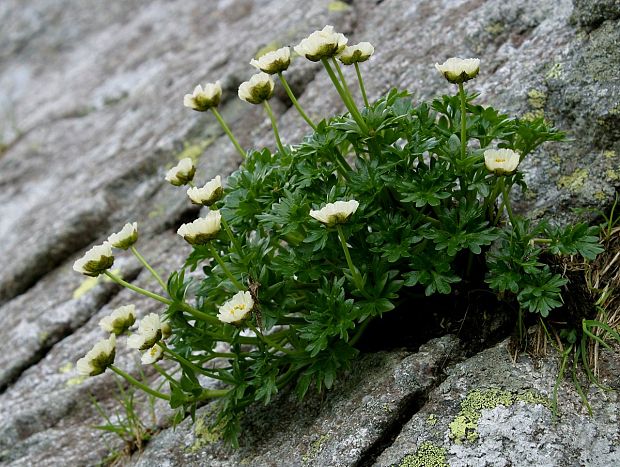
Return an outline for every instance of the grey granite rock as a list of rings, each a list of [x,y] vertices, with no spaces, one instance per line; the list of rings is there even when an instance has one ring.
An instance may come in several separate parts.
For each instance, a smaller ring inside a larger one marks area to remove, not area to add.
[[[15,465],[95,465],[110,451],[124,447],[122,442],[89,427],[102,422],[87,396],[91,390],[108,410],[114,408],[114,380],[109,374],[84,382],[68,367],[100,337],[97,320],[134,296],[103,281],[95,285],[71,271],[72,261],[128,221],[138,221],[146,255],[166,271],[176,270],[188,248],[173,234],[179,223],[196,214],[182,191],[162,182],[166,168],[187,155],[197,160],[199,181],[231,173],[241,160],[211,116],[184,109],[181,97],[198,83],[220,79],[225,90],[221,111],[244,147],[275,146],[268,121],[260,109],[237,100],[236,87],[255,71],[247,64],[259,49],[294,44],[313,30],[330,23],[349,36],[351,43],[369,39],[377,53],[362,68],[371,100],[394,86],[409,88],[419,100],[454,91],[432,67],[450,56],[480,56],[482,73],[467,88],[480,94],[479,101],[527,118],[542,116],[570,134],[569,143],[546,145],[523,166],[531,191],[514,195],[521,211],[563,222],[574,220],[573,207],[606,208],[620,186],[618,0],[542,0],[361,0],[357,2],[249,0],[198,1],[135,0],[3,0],[0,4],[0,252],[0,389],[0,463]],[[391,353],[366,356],[326,399],[299,404],[282,396],[282,405],[251,409],[243,450],[233,454],[219,442],[210,443],[207,429],[184,422],[175,433],[168,429],[167,412],[161,407],[156,425],[165,430],[151,441],[144,458],[135,455],[131,462],[176,465],[182,463],[284,465],[287,460],[313,465],[366,465],[387,446],[414,409],[409,403],[439,382],[415,367],[438,361],[435,355]],[[529,370],[517,375],[494,349],[496,366],[459,366],[378,462],[396,462],[417,451],[443,455],[457,465],[502,465],[502,458],[550,465],[615,462],[617,396],[610,394],[607,404],[593,391],[595,417],[587,419],[568,386],[560,397],[569,413],[565,434],[555,429],[546,406],[519,402],[520,391],[532,388],[547,396],[555,367],[548,361],[537,375],[525,359],[516,368]],[[485,410],[478,422],[478,441],[457,445],[445,439],[445,419],[430,429],[427,420],[436,405],[455,416],[470,387],[458,368],[468,369],[483,390],[500,385],[511,407]],[[320,66],[297,59],[286,73],[305,110],[317,121],[344,107]],[[279,89],[273,100],[284,143],[295,143],[309,130]],[[152,287],[151,278],[132,261],[118,259],[126,275]],[[120,352],[118,360],[128,371],[137,371],[135,353]],[[533,439],[550,447],[547,459],[528,449]],[[568,435],[576,440],[574,447],[558,452]],[[137,300],[143,314],[158,306]],[[486,458],[482,448],[502,453]],[[354,71],[346,68],[345,75],[354,83]],[[528,433],[513,433],[520,423]],[[611,374],[618,359],[608,361]],[[596,434],[600,443],[588,447]],[[200,416],[209,417],[208,405]]]
[[[533,359],[528,356],[519,356],[514,363],[505,342],[479,354],[452,368],[447,379],[430,395],[428,403],[406,424],[392,445],[381,454],[375,465],[379,466],[398,465],[403,467],[422,466],[509,466],[562,466],[583,465],[604,467],[620,464],[620,427],[619,423],[620,403],[617,392],[604,392],[593,386],[587,395],[594,415],[590,417],[570,382],[561,383],[558,394],[558,417],[554,416],[552,409],[553,389],[558,370],[558,358]],[[612,357],[616,359],[620,356],[616,352]]]
[[[135,459],[135,465],[144,467],[153,465],[230,466],[246,465],[259,466],[357,466],[384,443],[395,421],[417,407],[440,375],[441,366],[459,356],[458,340],[451,335],[431,341],[412,354],[398,352],[370,354],[359,359],[348,374],[330,391],[322,397],[313,394],[301,403],[292,395],[284,394],[266,408],[254,407],[246,414],[239,449],[234,451],[217,439],[217,434],[208,429],[214,408],[208,406],[197,412],[198,424],[185,422],[174,430],[170,429],[163,432]]]

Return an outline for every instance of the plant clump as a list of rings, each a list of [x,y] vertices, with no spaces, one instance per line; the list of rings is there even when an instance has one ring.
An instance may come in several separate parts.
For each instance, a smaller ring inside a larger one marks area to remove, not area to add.
[[[527,188],[518,164],[546,141],[561,141],[564,135],[541,119],[525,121],[476,104],[476,93],[465,91],[464,84],[480,74],[480,60],[452,58],[436,67],[457,91],[428,102],[416,101],[408,91],[394,89],[370,104],[359,64],[372,62],[373,46],[366,42],[347,48],[347,37],[328,26],[302,40],[293,50],[310,60],[321,63],[348,111],[316,123],[307,116],[283,75],[290,64],[290,51],[280,49],[250,62],[262,71],[239,86],[240,99],[263,107],[271,121],[277,149],[243,150],[218,111],[221,92],[218,82],[198,87],[183,100],[189,109],[212,112],[244,161],[223,185],[218,175],[201,188],[194,188],[196,169],[190,159],[183,160],[165,176],[174,186],[187,185],[190,201],[210,207],[207,214],[178,228],[178,232],[193,248],[184,265],[165,282],[133,246],[136,223],[123,229],[118,247],[127,247],[153,275],[161,290],[157,293],[130,284],[109,270],[114,260],[110,245],[94,248],[74,268],[87,275],[104,274],[119,284],[162,303],[163,314],[153,313],[141,319],[138,330],[126,340],[129,347],[143,351],[142,363],[153,365],[169,383],[166,391],[155,390],[106,361],[110,369],[153,396],[170,401],[179,421],[207,399],[219,399],[217,425],[226,439],[237,444],[243,410],[252,403],[269,403],[278,392],[290,387],[302,398],[311,387],[318,391],[331,388],[358,353],[357,344],[365,330],[385,314],[418,296],[464,292],[473,282],[517,306],[519,324],[525,312],[545,318],[562,304],[561,292],[568,280],[544,256],[575,256],[592,261],[601,250],[595,228],[579,223],[563,227],[529,220],[512,212],[510,197],[513,188]],[[282,143],[269,101],[277,78],[311,132],[297,144]],[[359,106],[339,62],[354,66],[364,106]],[[161,358],[176,362],[177,372],[169,373],[157,365]],[[206,388],[209,378],[221,382],[217,389]],[[105,371],[99,364],[89,375]]]

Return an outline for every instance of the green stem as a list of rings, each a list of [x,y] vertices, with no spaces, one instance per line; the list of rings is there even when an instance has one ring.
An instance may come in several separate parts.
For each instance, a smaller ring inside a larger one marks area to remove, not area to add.
[[[219,319],[211,315],[204,313],[184,302],[180,303],[177,303],[183,311],[185,311],[189,313],[196,318],[202,321],[208,322],[208,323],[220,326],[222,324]]]
[[[226,389],[207,389],[202,392],[201,395],[187,402],[195,402],[202,401],[206,399],[218,398],[226,396],[230,390]]]
[[[298,102],[288,83],[281,72],[279,72],[278,75],[281,82],[290,100],[301,116],[309,125],[312,129],[316,131],[317,127],[304,111]]]
[[[461,149],[461,162],[463,162],[466,156],[467,139],[466,128],[466,97],[463,82],[458,84],[459,91],[461,108],[460,107],[461,119],[461,133],[460,137]],[[465,180],[465,177],[460,177],[461,190],[467,198],[467,188]]]
[[[162,296],[146,290],[125,281],[111,272],[106,270],[104,273],[105,275],[118,284],[131,290],[137,293],[141,294],[158,301],[167,305],[170,305],[174,302]]]
[[[263,101],[263,105],[270,119],[274,134],[276,141],[277,146],[279,150],[282,154],[286,154],[286,153],[282,144],[277,127],[277,122],[272,110],[272,109],[267,100]]]
[[[364,84],[360,70],[359,65],[356,61],[354,64],[358,80],[359,86],[364,102],[365,105],[368,109],[369,105],[369,104]]]
[[[368,133],[368,128],[356,107],[352,102],[350,102],[345,92],[341,86],[336,76],[327,59],[323,58],[321,61],[341,98],[343,102],[360,128],[364,133]]]
[[[173,385],[180,388],[181,387],[179,383],[173,378],[162,368],[156,363],[151,364],[161,376],[162,376]]]
[[[372,318],[366,318],[366,319],[360,326],[353,337],[349,342],[350,346],[354,346],[362,335],[364,331],[370,322]]]
[[[351,258],[350,254],[343,231],[341,225],[336,225],[338,236],[345,255],[346,260],[354,281],[356,286],[358,290],[363,291],[363,281],[357,269],[354,265]]]
[[[232,231],[228,223],[222,214],[221,218],[221,222],[233,246],[241,258],[242,256],[242,252],[241,247],[237,240],[234,236]]]
[[[508,213],[509,218],[511,223],[513,227],[513,229],[516,229],[517,224],[515,221],[514,215],[512,209],[509,196],[509,189],[508,189],[502,179],[502,189],[504,201],[504,204]]]
[[[109,368],[120,376],[127,380],[131,384],[151,395],[159,398],[165,400],[170,400],[170,396],[159,392],[154,390],[148,386],[142,383],[128,374],[113,365],[110,365]]]
[[[158,343],[164,350],[167,353],[171,356],[178,362],[190,368],[199,373],[207,375],[213,378],[216,378],[210,370],[200,367],[196,365],[192,362],[179,354],[175,352],[161,342]]]
[[[275,342],[265,335],[260,332],[255,326],[250,323],[247,323],[248,328],[252,330],[255,334],[269,346],[286,354],[295,354],[295,352],[282,346]]]
[[[230,129],[220,114],[214,106],[210,109],[227,135],[238,152],[244,159],[248,156],[240,145],[232,133]]]
[[[161,277],[149,264],[133,245],[129,247],[131,251],[144,267],[148,270],[161,286],[166,293],[168,293],[167,287]]]
[[[240,282],[234,277],[225,264],[211,243],[207,244],[213,256],[216,261],[220,266],[224,272],[236,287],[240,290],[244,290],[244,288]]]

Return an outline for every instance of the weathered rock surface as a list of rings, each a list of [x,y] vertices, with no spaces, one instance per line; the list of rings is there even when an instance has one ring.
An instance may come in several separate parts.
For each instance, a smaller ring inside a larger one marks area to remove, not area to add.
[[[594,415],[590,417],[570,382],[563,383],[558,390],[557,417],[553,413],[553,389],[559,368],[557,358],[535,359],[521,355],[514,363],[505,342],[487,350],[448,370],[449,376],[430,396],[428,402],[404,427],[392,445],[381,454],[375,465],[384,466],[395,464],[405,467],[428,465],[439,466],[524,466],[528,465],[561,466],[583,465],[600,467],[620,464],[620,400],[617,392],[603,392],[597,388],[591,388],[588,397]],[[620,355],[616,353],[613,358],[618,359]],[[618,381],[615,377],[607,382]]]
[[[483,69],[469,89],[480,92],[480,101],[529,118],[543,116],[568,132],[571,142],[546,146],[523,165],[531,191],[518,197],[521,210],[565,222],[573,217],[570,207],[607,207],[620,185],[620,64],[618,0],[457,0],[318,2],[259,0],[185,1],[5,0],[0,3],[0,251],[0,431],[0,462],[12,465],[96,465],[112,449],[122,449],[122,442],[89,426],[104,423],[87,396],[92,391],[105,408],[116,407],[111,374],[84,381],[77,379],[71,365],[101,336],[96,322],[115,307],[133,301],[144,314],[158,307],[104,281],[86,281],[70,270],[73,260],[127,221],[139,221],[142,240],[140,249],[166,273],[178,268],[187,249],[173,232],[180,221],[195,214],[182,191],[163,183],[163,173],[179,158],[189,156],[197,159],[199,180],[230,173],[240,160],[212,117],[183,108],[181,97],[199,82],[221,79],[226,92],[221,110],[244,148],[274,145],[266,117],[256,108],[236,100],[236,86],[254,72],[247,63],[264,46],[292,45],[313,30],[330,23],[355,41],[370,40],[378,52],[362,67],[371,100],[393,86],[407,87],[424,100],[451,89],[432,67],[449,56],[480,56]],[[433,369],[451,340],[428,344],[437,354],[368,354],[325,400],[300,405],[282,395],[282,407],[252,410],[243,450],[233,454],[218,443],[210,444],[186,422],[175,432],[166,429],[152,440],[143,458],[134,455],[131,462],[175,465],[181,462],[229,465],[245,462],[257,465],[367,465],[377,456],[380,465],[399,461],[422,448],[441,453],[454,465],[524,465],[617,464],[617,395],[591,394],[595,416],[588,419],[568,385],[560,395],[562,415],[556,427],[546,406],[518,402],[520,391],[533,389],[548,397],[556,368],[548,361],[536,372],[527,358],[512,368],[496,348],[455,368],[418,415],[414,415],[391,447],[390,442],[413,412],[409,403],[436,385],[440,374],[427,375],[415,365]],[[317,66],[298,59],[287,74],[304,107],[315,120],[343,108],[324,73]],[[455,444],[445,422],[455,416],[468,392],[497,387],[512,405],[483,411],[478,422],[478,440]],[[308,130],[280,90],[273,101],[284,142],[297,141]],[[116,261],[125,276],[150,287],[156,285],[138,263],[123,256]],[[119,351],[119,365],[137,374],[136,355]],[[299,413],[299,420],[272,420],[277,411]],[[441,408],[445,414],[429,432],[426,419]],[[167,412],[159,406],[157,424],[167,427]],[[484,373],[479,366],[484,355],[495,357]],[[538,457],[540,443],[549,447],[547,457]],[[578,440],[561,453],[565,440]],[[527,427],[524,433],[511,431],[514,426]],[[363,398],[364,390],[379,399]],[[372,385],[383,384],[383,395]],[[470,383],[463,370],[475,376]]]

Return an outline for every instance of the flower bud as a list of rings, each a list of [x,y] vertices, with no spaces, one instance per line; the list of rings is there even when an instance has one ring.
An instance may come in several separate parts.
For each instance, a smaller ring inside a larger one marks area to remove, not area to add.
[[[282,47],[280,49],[266,53],[257,59],[252,59],[250,62],[251,65],[265,73],[270,74],[276,74],[288,69],[291,60],[289,47]]]
[[[334,203],[329,203],[319,210],[311,210],[309,214],[312,217],[328,226],[332,226],[336,224],[341,224],[347,222],[351,215],[356,212],[356,211],[359,206],[359,202],[355,200],[351,200],[349,201],[337,201]]]
[[[370,58],[374,52],[374,47],[368,42],[362,42],[358,44],[353,46],[346,46],[337,58],[345,65],[350,65],[356,63],[364,62]]]
[[[329,58],[334,57],[343,51],[346,45],[348,40],[343,34],[333,32],[333,26],[328,25],[323,28],[323,30],[314,32],[300,42],[294,49],[299,55],[303,56],[312,61],[319,61],[324,58]]]
[[[220,200],[223,194],[223,189],[221,183],[221,178],[219,175],[207,183],[201,188],[191,187],[187,190],[187,194],[193,204],[209,206]]]
[[[185,94],[183,102],[185,106],[197,111],[206,111],[211,108],[219,105],[221,98],[222,90],[219,80],[214,83],[209,83],[205,84],[204,89],[199,85],[196,86],[192,94]]]
[[[275,83],[267,73],[262,72],[252,76],[249,81],[244,82],[239,86],[238,93],[239,98],[251,104],[260,104],[272,97],[275,85]]]
[[[205,244],[217,236],[221,228],[221,215],[219,211],[210,211],[205,218],[199,218],[192,222],[181,225],[177,231],[177,234],[183,237],[186,241],[192,245],[200,245]]]
[[[105,331],[116,335],[120,335],[126,331],[130,327],[134,324],[136,316],[135,315],[135,305],[126,305],[115,309],[111,314],[103,318],[99,322],[99,326]]]
[[[106,240],[103,244],[95,246],[88,250],[83,257],[75,261],[73,267],[75,271],[92,277],[96,277],[111,267],[114,262],[114,257],[112,253],[112,245]]]
[[[137,222],[128,223],[124,226],[120,232],[111,234],[108,238],[108,242],[111,242],[112,247],[121,249],[126,250],[130,247],[137,241],[138,237]]]
[[[498,175],[507,174],[511,173],[515,171],[520,161],[520,157],[518,153],[510,149],[489,149],[484,152],[485,165],[489,171],[493,172]]]
[[[175,186],[179,186],[187,184],[192,181],[196,170],[191,158],[187,157],[179,161],[177,165],[171,169],[166,173],[165,180]]]
[[[441,65],[435,64],[436,69],[441,72],[448,81],[455,84],[459,84],[474,78],[478,75],[479,71],[480,60],[471,58],[469,59],[453,58],[448,59]]]
[[[223,322],[228,323],[236,323],[246,318],[247,316],[252,310],[254,306],[254,301],[250,292],[248,291],[241,291],[237,293],[229,300],[219,307],[218,319]]]
[[[116,335],[112,334],[108,339],[101,340],[95,344],[91,350],[82,358],[77,361],[76,366],[78,374],[85,376],[95,376],[103,373],[108,367],[114,363],[116,348]]]
[[[145,350],[154,346],[162,337],[162,323],[160,317],[157,313],[150,313],[150,314],[142,318],[139,325],[137,333],[131,335],[127,340],[127,346],[134,349]]]

